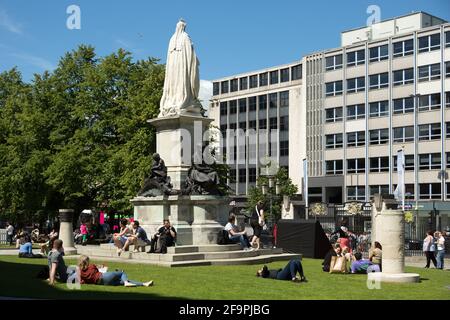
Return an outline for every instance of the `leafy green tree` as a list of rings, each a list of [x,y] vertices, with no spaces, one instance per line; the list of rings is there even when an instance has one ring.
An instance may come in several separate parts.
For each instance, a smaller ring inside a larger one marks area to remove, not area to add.
[[[274,183],[272,187],[269,187],[269,179],[265,176],[260,175],[257,180],[257,186],[267,185],[267,193],[263,194],[261,187],[250,187],[247,205],[248,211],[252,213],[256,205],[260,201],[262,201],[265,209],[265,214],[267,219],[276,223],[281,217],[281,212],[283,196],[292,196],[297,193],[298,187],[291,182],[293,181],[289,178],[288,171],[284,168],[280,167],[274,177]],[[276,194],[276,183],[279,183],[279,195]]]

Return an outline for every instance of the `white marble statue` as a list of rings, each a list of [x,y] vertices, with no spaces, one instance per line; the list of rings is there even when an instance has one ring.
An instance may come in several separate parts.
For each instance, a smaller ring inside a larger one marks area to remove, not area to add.
[[[186,23],[181,18],[176,27],[176,31],[170,39],[167,57],[165,79],[163,93],[160,105],[160,112],[159,117],[171,116],[189,112],[199,114],[201,110],[201,105],[198,99],[200,85],[199,76],[199,61],[195,53],[193,45],[189,36],[185,31]]]

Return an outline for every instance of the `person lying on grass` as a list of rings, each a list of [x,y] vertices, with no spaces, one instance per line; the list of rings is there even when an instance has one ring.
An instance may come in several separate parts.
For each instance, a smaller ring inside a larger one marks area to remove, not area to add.
[[[153,280],[144,283],[136,281],[129,280],[125,272],[121,271],[109,272],[101,273],[98,269],[96,265],[90,264],[90,260],[88,256],[80,255],[78,262],[77,276],[80,284],[91,284],[104,285],[117,286],[122,285],[126,287],[131,287],[144,286],[148,287],[153,285]]]
[[[300,260],[296,259],[292,259],[287,264],[284,269],[273,270],[269,270],[265,264],[262,269],[258,270],[256,276],[264,278],[268,278],[280,280],[291,280],[294,282],[307,282],[303,272],[302,264],[301,264]],[[300,279],[297,278],[297,271],[300,275]]]

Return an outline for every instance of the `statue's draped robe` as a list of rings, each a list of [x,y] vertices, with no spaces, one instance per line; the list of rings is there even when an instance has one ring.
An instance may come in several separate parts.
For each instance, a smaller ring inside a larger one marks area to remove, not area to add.
[[[171,37],[168,50],[163,95],[160,104],[160,116],[167,116],[179,114],[182,110],[192,106],[198,105],[198,96],[200,84],[199,79],[199,62],[196,55],[191,41],[188,35],[185,31],[185,23],[181,21],[177,25],[175,34]]]

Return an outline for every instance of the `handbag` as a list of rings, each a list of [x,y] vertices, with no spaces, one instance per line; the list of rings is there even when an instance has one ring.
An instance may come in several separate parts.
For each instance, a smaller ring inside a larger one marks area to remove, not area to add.
[[[347,273],[347,259],[344,257],[334,256],[331,258],[330,269],[329,273]]]

